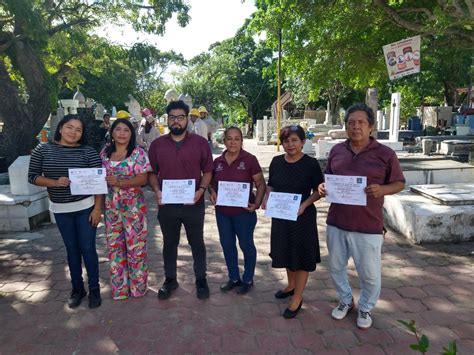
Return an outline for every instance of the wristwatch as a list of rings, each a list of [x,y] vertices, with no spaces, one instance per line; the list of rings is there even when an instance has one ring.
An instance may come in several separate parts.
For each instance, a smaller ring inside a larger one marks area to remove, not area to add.
[[[207,188],[203,186],[200,186],[199,189],[203,189],[205,192]]]

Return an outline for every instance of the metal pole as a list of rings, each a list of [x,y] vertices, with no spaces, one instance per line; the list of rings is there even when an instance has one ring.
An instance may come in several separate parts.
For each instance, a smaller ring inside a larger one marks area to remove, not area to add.
[[[280,99],[281,93],[281,59],[282,37],[282,31],[280,28],[278,35],[278,68],[277,89],[277,142],[277,150],[279,153],[280,149],[280,142],[281,144],[279,137],[280,133],[280,129],[281,105]]]

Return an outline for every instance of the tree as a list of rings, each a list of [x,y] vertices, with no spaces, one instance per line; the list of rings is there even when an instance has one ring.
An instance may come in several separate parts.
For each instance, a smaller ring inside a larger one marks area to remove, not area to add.
[[[233,38],[216,43],[211,46],[208,52],[195,57],[188,64],[188,68],[179,77],[181,91],[190,94],[196,104],[202,104],[212,108],[214,112],[219,111],[231,119],[233,123],[254,123],[258,119],[262,118],[275,99],[276,90],[275,81],[272,76],[274,67],[272,60],[272,51],[254,40],[246,31],[247,24],[244,25]]]
[[[34,137],[42,128],[55,104],[60,86],[70,78],[80,74],[77,69],[78,64],[83,58],[87,60],[90,47],[88,41],[91,37],[88,32],[99,25],[112,12],[119,21],[130,23],[137,29],[160,34],[164,32],[164,25],[174,12],[178,12],[178,22],[184,26],[189,21],[187,1],[181,0],[152,0],[148,1],[128,0],[118,2],[111,0],[84,1],[80,0],[3,0],[0,4],[0,83],[0,118],[5,122],[0,147],[0,156],[5,156],[7,165],[13,161],[18,155],[27,154],[35,143]]]
[[[443,86],[448,102],[452,101],[450,94],[453,88],[466,82],[467,74],[466,57],[470,57],[472,49],[473,23],[472,1],[452,2],[429,0],[413,2],[402,1],[340,0],[305,1],[273,0],[258,0],[257,4],[258,10],[252,21],[252,28],[256,31],[267,31],[267,43],[270,48],[276,48],[277,34],[280,28],[283,34],[283,70],[287,78],[297,77],[309,84],[309,100],[315,100],[322,95],[326,96],[331,106],[331,111],[335,114],[339,102],[351,91],[365,91],[369,86],[382,88],[381,92],[389,96],[390,92],[384,88],[394,88],[402,84],[419,82],[416,75],[389,84],[381,46],[419,33],[423,36],[422,61],[422,74],[418,75],[425,83],[424,88],[431,90],[423,95],[436,95]],[[462,60],[454,60],[448,56],[449,52],[461,55]],[[439,65],[442,61],[450,64]],[[456,73],[465,73],[463,77]],[[454,71],[456,76],[450,75]]]
[[[472,49],[474,46],[474,4],[472,0],[450,1],[418,1],[414,2],[400,1],[374,0],[374,3],[385,12],[393,23],[397,26],[422,35],[437,38],[438,45],[444,44],[457,48],[467,48]]]

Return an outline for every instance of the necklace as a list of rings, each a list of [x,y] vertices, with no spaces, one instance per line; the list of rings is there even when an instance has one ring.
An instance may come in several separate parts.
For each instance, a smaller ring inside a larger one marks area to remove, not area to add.
[[[120,153],[116,151],[117,152],[113,152],[111,156],[111,160],[116,161],[122,161],[126,157],[127,151]]]

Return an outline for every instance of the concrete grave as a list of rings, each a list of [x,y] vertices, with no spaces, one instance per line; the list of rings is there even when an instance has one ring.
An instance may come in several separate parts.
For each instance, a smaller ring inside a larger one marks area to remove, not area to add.
[[[400,159],[401,166],[406,180],[406,186],[414,185],[433,184],[469,183],[474,182],[474,166],[466,163],[461,163],[456,161],[443,159],[443,160],[428,159],[424,160]]]
[[[463,183],[454,183],[452,184],[443,184],[421,185],[416,185],[410,186],[410,191],[432,199],[438,203],[444,205],[474,205],[474,183],[467,184]]]
[[[440,148],[439,152],[442,154],[464,154],[468,155],[469,153],[474,151],[474,140],[445,140],[440,143]]]
[[[466,186],[466,184],[460,184],[465,186],[461,192],[459,184],[454,184],[452,190],[462,197],[460,197],[459,204],[453,205],[456,201],[456,194],[447,200],[445,191],[451,189],[450,185],[444,185],[438,189],[435,200],[429,196],[433,194],[427,192],[437,190],[428,186],[416,187],[420,191],[425,191],[425,196],[411,191],[403,191],[395,195],[385,196],[384,211],[384,218],[386,223],[394,229],[416,244],[439,242],[458,242],[474,240],[474,205],[470,204],[466,204],[466,195],[470,195],[469,200],[474,193],[474,185]],[[444,201],[448,201],[451,205],[443,204],[439,204],[440,196]]]
[[[27,179],[30,156],[19,156],[9,168],[9,175],[10,185],[0,185],[0,232],[15,231],[29,231],[44,221],[49,221],[49,202],[46,188],[30,184]]]

